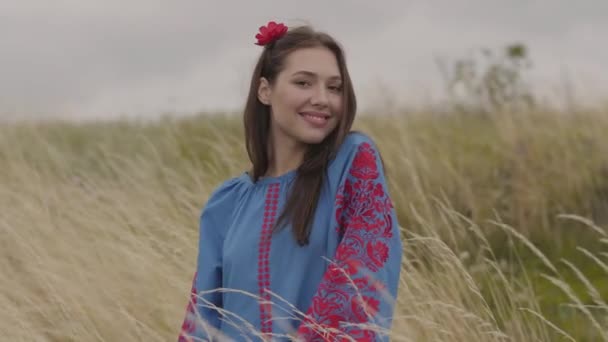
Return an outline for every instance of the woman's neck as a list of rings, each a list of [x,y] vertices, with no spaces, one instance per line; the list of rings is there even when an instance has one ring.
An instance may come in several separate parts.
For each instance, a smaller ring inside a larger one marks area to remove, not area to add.
[[[296,169],[300,166],[303,161],[306,149],[306,145],[290,139],[281,139],[285,141],[270,141],[268,145],[269,149],[269,167],[264,177],[274,177],[279,176]]]

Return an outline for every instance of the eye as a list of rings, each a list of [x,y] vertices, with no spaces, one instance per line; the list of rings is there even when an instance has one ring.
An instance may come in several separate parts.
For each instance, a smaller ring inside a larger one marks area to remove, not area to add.
[[[296,84],[303,87],[309,86],[311,85],[310,82],[306,81],[296,81],[295,84]]]
[[[340,92],[342,91],[342,87],[340,86],[330,86],[329,89],[334,92]]]

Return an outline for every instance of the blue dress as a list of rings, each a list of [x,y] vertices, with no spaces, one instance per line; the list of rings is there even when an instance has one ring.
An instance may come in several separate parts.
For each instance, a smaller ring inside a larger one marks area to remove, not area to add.
[[[398,222],[388,191],[380,156],[374,142],[365,134],[351,131],[328,166],[327,177],[320,196],[308,245],[299,247],[289,226],[271,236],[271,225],[279,215],[297,171],[293,171],[277,177],[263,178],[254,183],[247,172],[224,182],[213,192],[203,210],[200,219],[199,250],[191,294],[179,341],[287,341],[297,339],[306,341],[388,341],[388,330],[391,326],[401,267],[402,244]]]

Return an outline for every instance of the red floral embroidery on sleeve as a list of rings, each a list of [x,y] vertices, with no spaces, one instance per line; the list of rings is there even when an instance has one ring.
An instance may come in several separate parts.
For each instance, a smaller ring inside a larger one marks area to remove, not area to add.
[[[373,331],[357,327],[342,327],[339,323],[367,323],[380,310],[379,291],[385,290],[385,285],[374,278],[373,274],[379,271],[387,262],[389,254],[389,240],[393,237],[391,213],[393,206],[379,177],[375,149],[368,143],[363,143],[359,147],[346,181],[340,188],[336,200],[336,219],[338,223],[337,231],[343,237],[337,249],[334,262],[328,268],[314,297],[310,308],[298,331],[300,337],[307,341],[350,341],[349,337],[357,341],[374,341],[375,335]],[[362,269],[372,273],[368,276]]]
[[[192,285],[189,303],[188,303],[186,311],[186,315],[182,325],[181,330],[179,337],[178,342],[189,342],[193,341],[192,336],[195,331],[195,323],[196,318],[195,307],[197,302],[197,298],[196,279],[197,274],[195,273]]]

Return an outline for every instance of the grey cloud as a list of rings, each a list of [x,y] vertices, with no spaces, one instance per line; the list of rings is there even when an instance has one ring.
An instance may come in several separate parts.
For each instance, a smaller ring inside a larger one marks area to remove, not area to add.
[[[311,0],[304,2],[272,1],[204,1],[186,0],[165,2],[102,0],[94,1],[60,0],[49,2],[23,0],[0,3],[0,113],[35,113],[42,115],[71,112],[75,116],[89,112],[97,115],[127,111],[156,113],[164,109],[236,108],[241,104],[252,64],[260,51],[252,44],[258,27],[273,18],[290,24],[309,23],[336,36],[346,48],[351,69],[363,101],[372,102],[376,80],[385,82],[406,100],[416,96],[411,92],[427,81],[430,89],[438,77],[433,60],[434,54],[456,55],[473,46],[500,44],[517,40],[529,42],[543,78],[554,74],[559,65],[566,65],[601,79],[608,73],[603,61],[608,57],[608,49],[600,43],[608,28],[602,13],[608,13],[608,4],[603,0],[570,2],[564,0],[508,1],[471,0],[467,1],[331,1]]]

